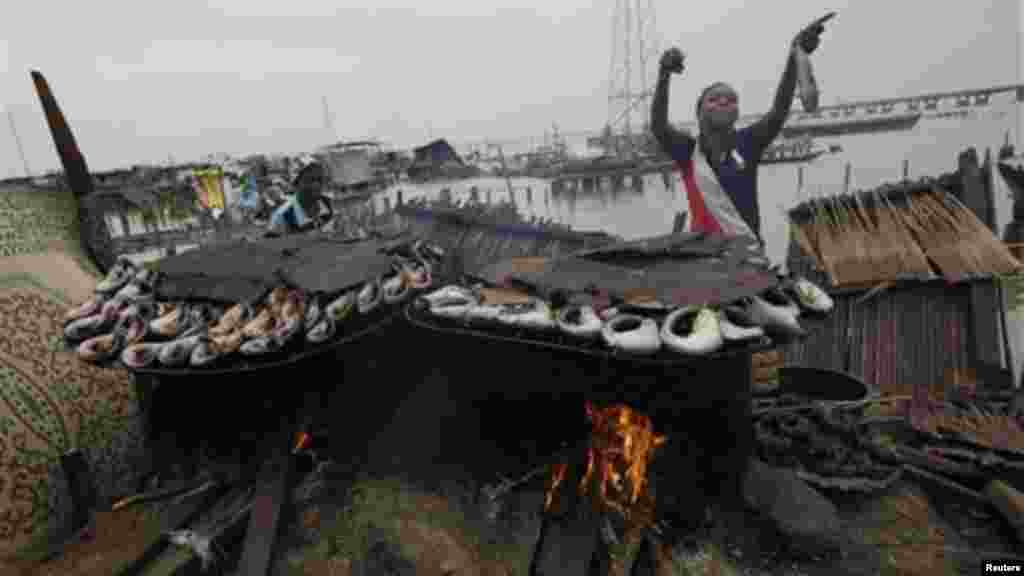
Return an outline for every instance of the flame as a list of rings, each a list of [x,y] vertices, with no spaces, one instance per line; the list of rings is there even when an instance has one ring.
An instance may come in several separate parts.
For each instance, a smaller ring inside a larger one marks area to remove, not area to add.
[[[597,506],[616,510],[627,518],[635,517],[635,512],[649,504],[647,469],[656,449],[667,441],[667,437],[655,434],[650,418],[623,405],[614,405],[598,409],[588,402],[586,406],[586,412],[592,426],[585,470],[578,487],[579,493],[584,496],[589,492]],[[546,497],[545,509],[550,509],[557,489],[564,481],[567,471],[566,464],[557,464],[553,470]]]
[[[308,433],[304,432],[298,432],[295,437],[295,441],[293,449],[293,453],[298,453],[306,449],[311,445],[312,441],[312,437]]]
[[[564,480],[567,470],[567,465],[563,463],[559,463],[554,465],[546,492],[544,510],[549,510],[552,504],[558,488]]]

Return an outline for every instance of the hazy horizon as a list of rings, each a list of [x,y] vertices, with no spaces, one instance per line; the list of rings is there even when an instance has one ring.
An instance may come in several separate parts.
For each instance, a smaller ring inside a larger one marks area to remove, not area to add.
[[[38,68],[48,79],[92,170],[100,171],[142,163],[195,160],[209,153],[299,152],[339,139],[377,138],[405,147],[443,136],[454,142],[539,138],[556,122],[563,131],[599,130],[607,119],[613,2],[592,5],[576,0],[537,2],[436,2],[426,5],[383,0],[363,7],[352,3],[304,1],[225,0],[144,5],[120,1],[100,4],[57,3],[51,0],[23,5],[1,39],[3,105],[10,110],[34,174],[60,167],[28,72]],[[806,23],[831,9],[837,12],[814,59],[825,103],[1012,84],[1019,80],[1018,35],[1021,19],[1017,3],[993,0],[936,6],[922,1],[839,0],[826,4],[801,0],[782,5],[725,0],[696,7],[678,3],[656,2],[656,51],[675,44],[688,53],[688,73],[673,82],[671,115],[674,122],[691,119],[695,93],[714,80],[727,80],[738,88],[744,113],[765,111],[771,102],[791,37]],[[24,170],[9,129],[0,138],[1,176],[20,176]],[[327,97],[336,134],[324,128],[323,97]],[[656,63],[646,66],[649,79]]]

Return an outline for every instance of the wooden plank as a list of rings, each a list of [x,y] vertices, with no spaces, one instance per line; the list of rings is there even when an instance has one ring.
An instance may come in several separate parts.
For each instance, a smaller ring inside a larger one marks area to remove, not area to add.
[[[244,538],[253,503],[252,497],[246,497],[250,489],[240,487],[223,497],[215,507],[220,509],[191,528],[201,535],[210,538],[216,550],[223,551],[226,557],[218,559],[224,564],[219,564],[217,568],[230,569],[237,563],[241,549],[237,545]],[[147,567],[143,576],[187,576],[202,573],[202,560],[189,550],[178,548],[168,548]]]
[[[97,503],[97,490],[92,472],[81,450],[74,449],[62,455],[60,461],[66,478],[71,499],[72,509],[71,519],[73,530],[78,531],[86,527],[92,522]]]
[[[998,322],[999,308],[997,285],[992,281],[971,282],[969,301],[969,340],[970,362],[972,366],[981,363],[1001,365],[1000,343]],[[961,200],[983,222],[995,233],[994,210],[989,204],[990,196],[984,172],[979,163],[978,155],[975,149],[971,148],[959,155],[959,175],[961,182]]]
[[[258,487],[248,525],[243,553],[240,564],[240,573],[249,576],[270,576],[278,553],[280,536],[285,524],[285,519],[295,475],[295,460],[292,455],[292,443],[295,437],[296,427],[294,417],[286,419],[275,440],[274,453],[271,461],[270,480],[261,483]]]
[[[1015,531],[1019,540],[1024,544],[1024,495],[1013,487],[999,480],[992,480],[986,487],[984,492],[993,506],[997,508]]]
[[[143,573],[147,566],[165,550],[168,544],[163,535],[164,532],[182,529],[190,524],[220,496],[221,490],[211,490],[193,496],[168,511],[165,521],[161,523],[160,530],[152,531],[150,541],[137,558],[120,569],[114,572],[117,576],[136,576]]]
[[[982,364],[1002,366],[1002,356],[1000,352],[1000,344],[998,320],[998,291],[994,281],[972,282],[969,297],[969,349],[971,353],[971,366]]]

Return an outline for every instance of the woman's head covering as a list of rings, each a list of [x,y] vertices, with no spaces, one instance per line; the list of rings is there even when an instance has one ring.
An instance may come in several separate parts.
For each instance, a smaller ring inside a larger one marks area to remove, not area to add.
[[[695,113],[699,121],[702,113],[702,107],[703,101],[709,92],[716,88],[723,87],[729,88],[731,91],[732,87],[728,83],[719,81],[707,86],[700,94],[696,102]]]

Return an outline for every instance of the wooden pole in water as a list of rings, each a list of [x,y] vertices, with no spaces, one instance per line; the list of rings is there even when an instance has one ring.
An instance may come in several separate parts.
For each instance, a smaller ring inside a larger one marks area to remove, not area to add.
[[[503,147],[499,145],[498,147],[499,157],[501,163],[503,175],[506,181],[510,202],[514,202],[514,195],[512,185],[510,178],[508,174],[507,165],[503,151]]]
[[[848,195],[850,188],[851,182],[852,170],[851,163],[847,162],[844,167],[844,178],[843,193]]]
[[[23,165],[25,176],[27,179],[32,177],[31,173],[19,134],[18,134],[11,110],[8,107],[7,114],[11,131]]]
[[[909,180],[909,160],[905,158],[902,162],[902,179],[905,181]]]

